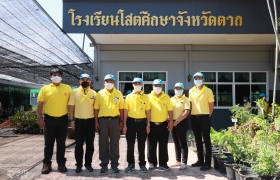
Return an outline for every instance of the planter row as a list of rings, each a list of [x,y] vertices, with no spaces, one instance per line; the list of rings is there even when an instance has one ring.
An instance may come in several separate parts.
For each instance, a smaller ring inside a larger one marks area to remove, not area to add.
[[[211,166],[215,169],[219,171],[221,173],[227,176],[228,179],[233,180],[280,180],[280,176],[259,176],[252,171],[251,169],[251,165],[247,162],[242,161],[238,162],[234,162],[233,158],[232,153],[228,152],[225,152],[214,146],[213,145],[212,152],[212,157]]]

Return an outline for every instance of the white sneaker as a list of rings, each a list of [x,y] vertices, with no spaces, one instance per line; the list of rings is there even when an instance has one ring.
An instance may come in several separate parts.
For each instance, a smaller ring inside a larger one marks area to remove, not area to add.
[[[151,163],[149,163],[149,170],[154,170],[156,167]]]
[[[181,162],[178,162],[178,161],[172,165],[170,166],[172,167],[176,167],[181,165]]]
[[[182,163],[180,167],[180,171],[181,170],[187,169],[187,164],[183,163]]]

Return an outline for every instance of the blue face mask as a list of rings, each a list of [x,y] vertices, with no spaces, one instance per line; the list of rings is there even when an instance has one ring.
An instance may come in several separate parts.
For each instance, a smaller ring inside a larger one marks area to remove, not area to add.
[[[203,83],[203,81],[201,80],[194,80],[194,84],[197,86],[201,86]]]

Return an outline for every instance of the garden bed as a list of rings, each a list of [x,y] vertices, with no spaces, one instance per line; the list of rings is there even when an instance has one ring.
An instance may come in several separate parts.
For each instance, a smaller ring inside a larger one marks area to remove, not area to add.
[[[258,115],[251,113],[251,111],[245,108],[237,106],[234,106],[231,110],[233,113],[232,119],[237,120],[236,126],[230,127],[226,130],[218,131],[211,129],[211,139],[213,147],[212,154],[212,166],[223,174],[227,174],[227,176],[230,180],[253,179],[279,179],[280,169],[280,133],[276,127],[275,129],[276,124],[280,121],[280,106],[275,107],[276,116],[273,118],[269,115]]]

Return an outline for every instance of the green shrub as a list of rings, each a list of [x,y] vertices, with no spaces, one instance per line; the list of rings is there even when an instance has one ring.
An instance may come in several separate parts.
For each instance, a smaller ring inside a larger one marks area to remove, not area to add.
[[[251,110],[249,110],[245,107],[242,107],[238,105],[236,105],[234,106],[229,109],[233,115],[230,117],[233,119],[237,119],[237,123],[240,124],[241,124],[247,121],[252,119],[254,115],[251,112]]]
[[[19,111],[14,115],[9,118],[15,125],[16,127],[15,133],[21,133],[38,134],[40,131],[37,122],[37,117],[35,112],[33,111]]]
[[[252,169],[258,174],[261,176],[270,176],[275,175],[277,166],[276,160],[277,162],[276,153],[276,149],[274,146],[270,146],[265,143],[261,142],[263,143],[259,143],[257,149],[258,149],[256,159],[256,163],[252,165]]]

